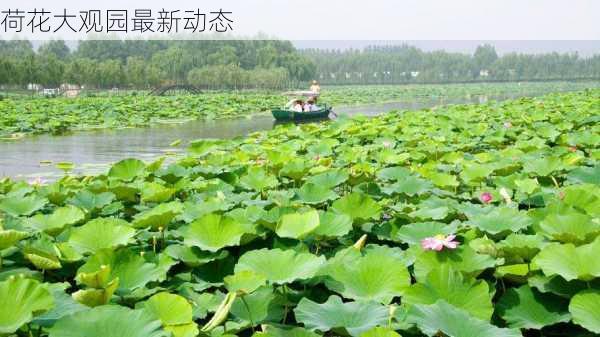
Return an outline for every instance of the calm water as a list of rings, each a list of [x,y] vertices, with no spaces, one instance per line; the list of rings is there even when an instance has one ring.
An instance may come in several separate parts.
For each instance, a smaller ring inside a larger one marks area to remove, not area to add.
[[[18,179],[26,179],[37,177],[52,179],[63,174],[54,165],[58,162],[71,162],[75,164],[77,173],[93,173],[104,172],[109,164],[128,157],[133,157],[150,160],[162,155],[184,151],[187,141],[203,138],[231,138],[248,134],[255,131],[272,129],[274,125],[273,116],[263,114],[252,117],[231,120],[199,121],[140,128],[78,132],[62,136],[41,135],[37,136],[28,136],[21,140],[0,143],[0,177],[6,176]],[[452,100],[444,99],[422,100],[407,102],[400,102],[352,107],[342,107],[334,109],[338,115],[375,115],[396,109],[401,110],[410,110],[426,108],[447,104],[472,103],[481,103],[487,101],[487,97],[478,96]],[[516,95],[488,98],[496,100],[511,99],[522,95]],[[182,142],[179,147],[170,147],[171,142],[181,138]],[[41,164],[42,161],[50,161],[52,164]]]

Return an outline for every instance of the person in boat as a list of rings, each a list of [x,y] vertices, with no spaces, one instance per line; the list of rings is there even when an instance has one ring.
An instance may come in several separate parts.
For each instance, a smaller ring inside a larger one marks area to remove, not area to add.
[[[288,110],[296,112],[301,112],[303,111],[304,103],[302,100],[295,99],[291,99],[285,106]]]
[[[312,97],[311,97],[304,106],[304,110],[305,112],[309,112],[318,111],[319,109],[319,108],[316,104],[316,100]]]
[[[310,91],[311,91],[318,94],[318,92],[319,94],[321,89],[320,86],[316,80],[313,80],[311,85],[310,87]]]

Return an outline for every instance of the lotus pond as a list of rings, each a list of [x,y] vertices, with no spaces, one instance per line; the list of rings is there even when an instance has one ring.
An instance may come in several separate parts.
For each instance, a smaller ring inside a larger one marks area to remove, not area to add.
[[[419,336],[488,337],[545,336],[598,336],[600,328],[600,89],[508,101],[497,105],[461,105],[368,118],[344,119],[329,123],[282,127],[232,140],[200,139],[189,144],[189,155],[172,164],[126,159],[114,164],[104,175],[68,176],[50,184],[30,184],[3,179],[0,183],[0,257],[0,335],[67,337],[249,336],[260,337],[307,337],[330,336],[375,337]]]
[[[40,134],[44,133],[61,134],[74,130],[111,129],[148,126],[164,123],[232,118],[251,115],[284,104],[285,99],[277,92],[208,92],[198,95],[185,95],[161,97],[141,95],[65,98],[7,98],[0,101],[0,138],[7,140],[19,139],[26,134]],[[598,87],[600,82],[534,82],[524,83],[467,84],[386,86],[327,87],[324,91],[323,100],[335,106],[380,103],[396,101],[411,101],[444,97],[452,99],[476,95],[537,95],[550,92],[581,90],[585,88]]]

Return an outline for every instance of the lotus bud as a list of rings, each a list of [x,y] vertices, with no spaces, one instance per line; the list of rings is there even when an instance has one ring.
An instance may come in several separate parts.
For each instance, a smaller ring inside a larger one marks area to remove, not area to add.
[[[512,127],[512,123],[509,121],[505,121],[507,122],[503,122],[505,123],[503,124],[506,129],[507,127],[507,129]]]
[[[101,265],[100,268],[102,270],[106,269],[108,267],[105,265]]]
[[[360,239],[353,245],[353,249],[354,248],[358,250],[361,250],[363,248],[365,244],[367,239],[367,235],[365,234],[363,235],[362,235]]]
[[[140,254],[141,257],[143,257],[145,253],[144,251],[141,251]]]
[[[511,204],[512,202],[512,200],[507,190],[504,187],[499,190],[500,195],[504,198],[504,199],[507,204]]]
[[[389,316],[392,317],[394,316],[396,311],[397,311],[398,306],[392,304],[391,306],[390,304],[389,311]]]
[[[158,228],[159,232],[163,232],[164,228],[161,226],[159,227]]]

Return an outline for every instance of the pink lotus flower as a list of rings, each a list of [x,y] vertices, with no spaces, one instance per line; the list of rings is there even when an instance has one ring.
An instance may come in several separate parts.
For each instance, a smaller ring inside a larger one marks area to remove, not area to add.
[[[576,152],[577,150],[577,146],[570,146],[569,149],[570,152]]]
[[[28,180],[28,182],[30,185],[39,186],[43,186],[47,184],[47,180],[43,179],[43,178],[38,176],[38,177]]]
[[[480,195],[480,199],[483,203],[487,204],[491,202],[493,198],[490,192],[485,192]]]
[[[421,243],[422,248],[426,250],[430,250],[441,251],[445,247],[449,249],[456,249],[460,242],[453,240],[457,237],[455,235],[451,235],[445,236],[440,234],[433,237],[428,237],[422,240]]]

